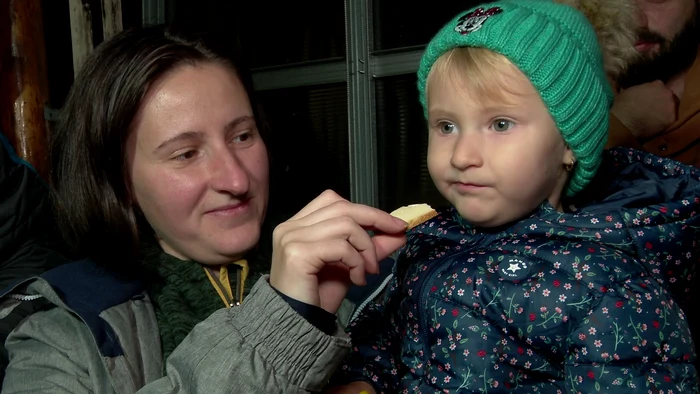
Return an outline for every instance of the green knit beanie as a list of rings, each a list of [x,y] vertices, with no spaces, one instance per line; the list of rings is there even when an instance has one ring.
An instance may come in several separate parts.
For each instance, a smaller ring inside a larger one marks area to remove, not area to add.
[[[607,79],[603,65],[603,57],[594,29],[583,14],[569,6],[555,3],[550,0],[503,0],[479,6],[457,16],[441,29],[428,45],[421,61],[418,72],[418,85],[420,100],[427,118],[426,83],[431,67],[440,56],[457,47],[478,47],[485,48],[505,56],[526,75],[538,91],[566,142],[574,153],[577,161],[571,175],[566,194],[571,196],[579,192],[591,181],[600,165],[604,146],[607,140],[609,120],[609,110],[612,104],[613,93]]]

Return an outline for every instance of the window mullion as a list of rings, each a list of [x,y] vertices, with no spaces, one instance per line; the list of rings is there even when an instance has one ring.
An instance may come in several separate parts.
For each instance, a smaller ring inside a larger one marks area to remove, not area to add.
[[[353,202],[361,203],[373,206],[378,206],[376,125],[375,118],[374,91],[374,83],[370,67],[369,56],[372,47],[371,10],[372,0],[345,0],[346,24],[348,88],[349,156],[350,166],[351,198]]]
[[[165,24],[165,0],[142,0],[142,25],[145,27]]]

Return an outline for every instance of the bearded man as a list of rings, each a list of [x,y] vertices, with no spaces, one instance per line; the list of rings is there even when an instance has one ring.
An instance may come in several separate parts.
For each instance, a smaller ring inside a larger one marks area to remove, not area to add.
[[[700,40],[700,0],[636,0],[639,11],[639,26],[635,48],[639,55],[616,80],[618,91],[611,113],[608,147],[623,146],[646,150],[657,155],[674,159],[690,165],[700,166],[700,59],[698,55]]]

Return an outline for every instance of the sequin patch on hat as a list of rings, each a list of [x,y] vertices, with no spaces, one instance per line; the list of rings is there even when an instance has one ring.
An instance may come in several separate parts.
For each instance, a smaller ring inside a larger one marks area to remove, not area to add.
[[[461,17],[458,21],[455,31],[460,33],[463,35],[473,32],[481,28],[484,22],[491,16],[502,12],[501,7],[493,7],[485,11],[484,8],[479,8]]]

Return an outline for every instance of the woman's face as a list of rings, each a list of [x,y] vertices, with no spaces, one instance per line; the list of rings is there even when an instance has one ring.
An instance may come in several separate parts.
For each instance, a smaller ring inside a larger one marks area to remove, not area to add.
[[[164,251],[176,257],[209,265],[223,264],[239,258],[257,244],[268,201],[268,154],[256,125],[251,106],[244,86],[230,69],[217,63],[201,63],[193,66],[181,66],[163,77],[150,88],[132,125],[126,148],[132,198],[154,230]]]

